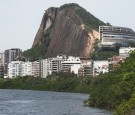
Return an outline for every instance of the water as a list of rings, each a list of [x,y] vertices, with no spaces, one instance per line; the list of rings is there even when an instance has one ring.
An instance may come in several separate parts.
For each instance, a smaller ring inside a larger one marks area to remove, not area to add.
[[[21,90],[0,90],[0,115],[112,115],[112,112],[106,110],[88,107],[83,106],[83,100],[87,99],[89,95],[85,94],[73,93],[55,92],[41,91]]]

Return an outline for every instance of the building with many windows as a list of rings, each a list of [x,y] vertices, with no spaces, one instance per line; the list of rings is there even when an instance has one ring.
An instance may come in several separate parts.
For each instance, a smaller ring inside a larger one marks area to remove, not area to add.
[[[76,65],[76,66],[81,64],[81,61],[79,57],[77,57],[69,56],[67,60],[62,62],[61,65],[62,63],[62,71],[67,72],[65,71],[70,71],[71,67],[71,66]]]
[[[8,64],[8,78],[12,78],[18,76],[22,76],[22,72],[24,72],[22,68],[22,66],[24,62],[18,61],[12,61],[12,62]]]
[[[53,58],[43,59],[41,61],[41,68],[40,66],[41,70],[41,77],[44,78],[45,78],[53,72],[60,72],[58,71],[62,70],[62,65],[60,64],[64,61],[66,61],[66,56],[64,55],[60,55],[58,56]]]
[[[32,76],[36,77],[40,77],[40,62],[39,61],[35,61],[33,62],[32,63]]]
[[[0,77],[3,78],[4,76],[4,52],[0,52]]]
[[[4,76],[4,67],[1,63],[0,65],[0,78],[3,78]]]
[[[121,47],[119,50],[119,56],[129,57],[129,54],[133,51],[135,51],[135,47]]]
[[[4,52],[0,52],[0,64],[4,66]]]
[[[135,33],[132,29],[124,27],[112,26],[99,26],[99,33],[100,37],[98,38],[100,38],[102,47],[115,47],[116,45],[125,46],[129,46],[130,43],[135,42]]]
[[[78,71],[78,75],[79,77],[82,76],[93,76],[93,61],[91,61],[81,64],[81,66]]]
[[[93,76],[96,76],[102,73],[106,73],[109,72],[109,62],[106,60],[95,60],[97,61],[93,61]]]
[[[39,75],[39,62],[35,61],[36,62],[30,62],[16,61],[12,61],[12,62],[8,64],[8,78],[11,78],[19,76],[23,77],[24,76],[28,75],[36,77],[40,76]]]
[[[4,68],[4,73],[6,77],[8,70],[7,72],[8,68],[8,64],[15,60],[17,57],[21,57],[22,53],[22,50],[18,48],[14,48],[6,50],[5,49],[5,54],[4,63],[5,61]]]

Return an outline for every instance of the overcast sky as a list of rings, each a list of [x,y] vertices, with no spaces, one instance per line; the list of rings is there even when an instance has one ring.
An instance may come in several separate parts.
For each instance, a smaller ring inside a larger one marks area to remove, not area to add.
[[[44,13],[44,10],[48,9],[50,7],[58,7],[66,3],[76,3],[83,7],[84,8],[92,14],[104,22],[108,22],[116,26],[120,26],[132,28],[134,31],[135,29],[135,0],[0,0],[0,51],[3,51],[7,49],[14,48],[19,48],[23,50],[25,50],[31,48],[34,38],[39,27],[41,22],[42,17]]]

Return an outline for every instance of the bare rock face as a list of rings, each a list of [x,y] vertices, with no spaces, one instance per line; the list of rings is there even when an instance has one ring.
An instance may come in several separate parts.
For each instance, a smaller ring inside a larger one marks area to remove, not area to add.
[[[78,5],[78,8],[76,5],[74,9],[72,5],[72,8],[62,8],[64,9],[58,8],[60,9],[54,8],[49,8],[45,13],[41,22],[40,28],[39,29],[36,35],[33,45],[33,48],[37,43],[38,45],[45,44],[41,42],[43,38],[42,35],[47,31],[50,29],[49,37],[50,41],[47,51],[45,55],[48,57],[52,57],[56,56],[60,54],[64,54],[68,55],[84,57],[89,57],[91,53],[93,50],[93,44],[95,41],[95,39],[99,38],[98,35],[99,35],[97,31],[93,29],[96,29],[94,28],[90,30],[92,31],[88,31],[88,29],[86,29],[87,25],[83,23],[82,17],[76,13],[75,9],[80,8]],[[92,20],[96,19],[92,17],[93,18]],[[45,37],[44,39],[46,39]]]
[[[39,45],[41,45],[42,41],[42,39],[41,39],[43,34],[52,24],[53,23],[54,23],[56,15],[57,9],[52,7],[47,10],[46,11],[44,15],[43,16],[39,29],[36,35],[34,40],[33,45],[34,46],[38,44]]]

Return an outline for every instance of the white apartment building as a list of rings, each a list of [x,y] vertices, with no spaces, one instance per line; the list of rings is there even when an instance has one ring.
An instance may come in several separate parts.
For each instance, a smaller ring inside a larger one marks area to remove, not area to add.
[[[81,66],[81,64],[75,64],[70,67],[71,68],[70,71],[72,73],[73,71],[74,74],[78,74],[78,72]]]
[[[129,47],[120,47],[119,52],[119,56],[128,57],[129,57],[130,52],[135,50],[135,48]]]
[[[8,64],[8,77],[11,78],[18,76],[21,76],[22,74],[22,66],[23,62],[19,61],[14,61]]]
[[[42,59],[41,62],[41,66],[40,64],[41,68],[40,66],[41,70],[40,69],[41,74],[40,74],[42,78],[46,78],[49,74],[51,71],[51,65],[49,60],[47,59]]]
[[[62,68],[62,67],[61,63],[66,60],[66,56],[64,55],[60,56],[59,56],[52,58],[45,59],[41,60],[41,77],[43,78],[45,78],[49,75],[53,73],[51,72],[57,72],[61,70]]]
[[[39,61],[36,61],[32,62],[32,76],[37,77],[39,77],[40,71],[40,62]]]
[[[21,70],[19,71],[21,71],[21,75],[19,76],[23,76],[30,75],[32,76],[32,62],[22,62],[20,66],[21,66]]]
[[[100,74],[101,73],[105,73],[109,72],[109,62],[104,60],[100,61],[102,60],[98,61],[94,61],[93,64],[93,73],[94,71],[93,76],[96,76]]]
[[[62,69],[63,71],[67,71],[71,69],[71,66],[74,66],[72,65],[76,66],[81,64],[81,61],[79,57],[77,57],[69,56],[67,60],[62,62],[61,65],[62,63]]]
[[[18,76],[23,76],[21,77],[28,75],[36,77],[39,76],[39,62],[34,61],[36,62],[30,62],[16,61],[12,61],[12,62],[8,64],[8,78],[12,78]]]

